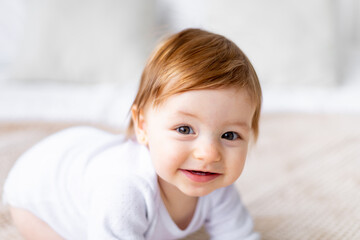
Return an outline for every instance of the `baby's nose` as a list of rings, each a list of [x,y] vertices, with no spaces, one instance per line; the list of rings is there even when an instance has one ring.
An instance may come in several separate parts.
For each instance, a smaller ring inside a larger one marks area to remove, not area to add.
[[[200,160],[210,163],[211,162],[216,162],[221,160],[221,153],[219,145],[216,141],[212,140],[208,140],[206,141],[202,141],[198,144],[197,145],[194,150],[193,153],[194,158]]]

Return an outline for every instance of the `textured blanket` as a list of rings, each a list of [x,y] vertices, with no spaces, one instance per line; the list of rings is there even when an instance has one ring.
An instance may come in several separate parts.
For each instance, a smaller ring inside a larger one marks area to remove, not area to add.
[[[241,177],[236,183],[244,201],[254,219],[256,231],[261,233],[262,239],[269,240],[311,240],[321,239],[334,240],[360,239],[360,129],[358,125],[360,121],[360,116],[348,115],[316,115],[294,114],[264,114],[261,120],[261,130],[258,142],[251,147],[245,169]],[[2,192],[3,182],[9,170],[19,155],[36,142],[54,132],[67,127],[80,124],[50,123],[36,123],[20,122],[18,123],[0,123],[0,198]],[[16,240],[21,238],[12,224],[7,207],[0,204],[0,240]],[[207,239],[206,234],[203,230],[185,239]]]

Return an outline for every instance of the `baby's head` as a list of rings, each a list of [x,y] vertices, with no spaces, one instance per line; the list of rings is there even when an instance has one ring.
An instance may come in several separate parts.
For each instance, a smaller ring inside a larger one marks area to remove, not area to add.
[[[171,96],[181,93],[193,90],[216,89],[232,88],[245,90],[249,96],[254,107],[254,112],[251,125],[252,133],[255,141],[257,139],[259,131],[259,121],[262,98],[262,94],[260,84],[256,73],[252,65],[244,53],[234,43],[223,36],[199,29],[187,29],[171,36],[159,45],[150,57],[143,72],[138,92],[132,106],[133,114],[139,116],[140,112],[150,105],[157,106]],[[128,135],[134,135],[134,123],[131,121],[128,128]]]
[[[258,133],[258,126],[261,104],[261,88],[255,72],[249,60],[235,44],[222,36],[197,29],[188,29],[174,35],[169,38],[158,47],[149,60],[142,75],[139,91],[132,106],[132,122],[129,128],[130,134],[134,132],[139,143],[147,146],[155,170],[157,174],[160,188],[173,193],[175,188],[188,196],[197,197],[206,195],[217,189],[225,187],[235,182],[242,172],[247,154],[248,144],[252,135],[256,140]]]

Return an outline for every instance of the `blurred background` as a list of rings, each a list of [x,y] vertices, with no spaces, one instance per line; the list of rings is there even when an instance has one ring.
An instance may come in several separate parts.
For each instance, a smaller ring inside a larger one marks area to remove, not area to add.
[[[360,113],[360,0],[239,0],[184,0],[180,1],[162,0],[26,0],[0,0],[0,121],[48,121],[89,122],[107,124],[121,128],[126,125],[128,111],[136,90],[141,73],[147,58],[155,46],[163,37],[188,27],[197,27],[222,34],[235,42],[249,57],[258,73],[263,88],[264,98],[263,112],[292,112],[345,114]]]

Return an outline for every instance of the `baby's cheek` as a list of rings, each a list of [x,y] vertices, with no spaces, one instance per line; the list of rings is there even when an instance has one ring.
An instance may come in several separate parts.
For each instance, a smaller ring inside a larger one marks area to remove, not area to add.
[[[158,144],[152,148],[150,148],[152,159],[156,168],[160,171],[167,171],[167,172],[171,171],[171,169],[176,167],[176,164],[178,160],[178,154],[179,154],[174,145],[166,141],[161,144]]]
[[[241,160],[240,160],[235,163],[233,169],[235,180],[239,177],[240,177],[243,171],[244,167],[245,159]]]
[[[235,180],[240,176],[243,170],[245,164],[246,156],[243,152],[237,152],[237,153],[231,156],[228,156],[226,167],[228,175],[229,177],[230,175],[232,179]]]
[[[166,150],[168,159],[168,165],[169,167],[178,168],[182,166],[187,160],[189,156],[189,155],[186,148],[178,144],[168,144]]]

